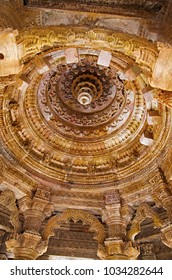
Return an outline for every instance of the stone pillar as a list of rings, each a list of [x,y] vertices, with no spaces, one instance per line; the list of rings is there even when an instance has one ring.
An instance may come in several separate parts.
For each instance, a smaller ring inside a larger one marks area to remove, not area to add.
[[[118,191],[114,191],[110,192],[105,193],[105,210],[103,210],[102,220],[107,224],[108,228],[108,237],[105,241],[105,246],[107,250],[107,255],[104,259],[136,259],[139,254],[139,253],[136,249],[132,247],[132,243],[130,242],[125,242],[124,239],[126,235],[126,229],[128,221],[128,217],[130,219],[132,215],[132,213],[131,208],[126,205],[124,206],[126,207],[121,207],[121,203],[120,198]]]
[[[45,218],[51,215],[53,211],[53,206],[50,202],[50,189],[45,189],[38,188],[33,199],[26,197],[23,198],[18,201],[19,205],[20,212],[22,212],[24,217],[24,223],[23,227],[24,233],[18,234],[14,234],[7,242],[6,240],[6,245],[9,251],[13,251],[15,259],[37,259],[41,255],[47,250],[47,245],[46,241],[43,241],[40,233],[41,225]]]
[[[105,210],[103,210],[103,214],[102,217],[103,221],[105,221],[108,227],[108,238],[111,239],[121,239],[125,236],[126,232],[126,220],[121,217],[120,208],[121,210],[120,198],[119,193],[116,191],[112,191],[114,192],[110,192],[105,195]]]

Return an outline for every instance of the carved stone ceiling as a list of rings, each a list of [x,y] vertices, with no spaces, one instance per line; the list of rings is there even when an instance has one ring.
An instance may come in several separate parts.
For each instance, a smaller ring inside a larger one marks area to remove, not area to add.
[[[111,13],[119,13],[123,11],[125,11],[125,15],[129,12],[134,15],[135,12],[142,12],[144,16],[148,16],[150,12],[155,14],[161,11],[164,7],[167,1],[159,0],[155,1],[137,0],[132,0],[128,1],[124,0],[100,0],[102,1],[96,0],[68,0],[64,1],[48,0],[26,0],[25,5],[32,7],[39,7],[55,9],[60,9],[75,10],[90,12]]]
[[[157,171],[157,164],[168,152],[169,147],[168,143],[171,136],[171,112],[160,104],[152,95],[158,91],[148,88],[152,67],[158,55],[157,47],[152,43],[127,35],[99,30],[77,29],[68,30],[64,28],[29,30],[21,32],[17,38],[17,43],[21,51],[21,60],[25,65],[17,77],[17,81],[6,88],[1,104],[2,111],[1,118],[2,129],[1,134],[6,155],[13,163],[38,182],[42,182],[46,185],[66,185],[79,188],[103,188],[118,185],[128,184],[131,180],[143,180],[146,171],[148,179],[150,170]]]
[[[50,240],[48,255],[72,255],[74,249],[77,257],[90,257],[97,258],[98,243],[93,241],[93,234],[88,225],[73,225],[71,221],[81,221],[84,215],[98,224],[98,231],[102,245],[105,238],[106,230],[110,238],[120,234],[133,241],[136,234],[141,231],[137,238],[145,259],[154,244],[145,245],[147,236],[142,229],[141,223],[147,218],[144,229],[148,230],[149,242],[154,235],[156,242],[161,238],[163,243],[171,248],[171,226],[160,230],[172,220],[171,208],[172,152],[171,144],[172,132],[172,101],[171,64],[172,54],[171,45],[170,12],[172,8],[170,1],[146,1],[142,0],[120,1],[72,0],[63,1],[15,0],[14,8],[11,0],[3,0],[0,4],[0,42],[0,135],[0,192],[4,193],[9,192],[13,199],[13,207],[10,218],[16,210],[16,200],[21,214],[30,206],[36,207],[39,199],[48,201],[48,206],[41,213],[53,217],[49,220],[50,230],[46,226],[47,218],[42,225],[43,239],[49,238],[58,220],[63,221],[63,225]],[[35,226],[30,221],[30,216],[22,214],[25,220],[24,227],[26,231]],[[82,238],[64,253],[64,249],[68,246],[77,233]],[[15,215],[13,221],[19,233],[21,225]],[[78,253],[79,242],[86,249],[85,255]],[[85,247],[82,236],[91,242]],[[107,224],[107,229],[99,221],[99,217]],[[6,207],[6,200],[1,199],[2,207]],[[62,211],[60,218],[53,215]],[[39,233],[41,223],[36,228]],[[164,38],[161,43],[155,41]],[[70,221],[70,225],[66,225],[66,221]]]

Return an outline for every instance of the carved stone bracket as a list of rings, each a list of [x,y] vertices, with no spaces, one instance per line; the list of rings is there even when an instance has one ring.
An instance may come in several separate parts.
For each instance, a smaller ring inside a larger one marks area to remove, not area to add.
[[[134,245],[130,242],[125,242],[121,240],[107,240],[106,239],[105,244],[107,251],[108,254],[106,255],[104,259],[111,260],[120,260],[118,259],[125,260],[132,260],[137,259],[137,258],[140,253],[139,248],[132,246]]]
[[[16,234],[10,237],[10,239],[6,241],[6,246],[8,251],[14,253],[14,257],[15,259],[32,260],[36,259],[38,256],[43,254],[47,250],[47,246],[46,242],[43,242],[40,234],[35,234],[27,232],[22,233],[24,234]]]

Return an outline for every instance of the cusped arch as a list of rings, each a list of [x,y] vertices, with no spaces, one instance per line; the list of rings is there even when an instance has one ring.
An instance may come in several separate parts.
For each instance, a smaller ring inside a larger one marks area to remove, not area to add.
[[[75,223],[76,222],[80,220],[85,224],[91,225],[90,226],[90,227],[95,233],[95,238],[98,242],[98,244],[103,244],[104,241],[106,236],[104,227],[96,217],[88,212],[84,210],[70,209],[66,209],[62,214],[53,216],[54,217],[50,218],[43,232],[43,239],[47,241],[48,241],[50,237],[54,235],[54,231],[57,227],[58,228],[64,223],[72,219]]]
[[[162,221],[157,213],[155,213],[149,205],[145,203],[142,203],[138,208],[135,216],[133,220],[132,221],[131,227],[127,235],[130,240],[134,242],[135,236],[141,231],[140,226],[141,222],[143,222],[146,218],[150,218],[153,220],[154,224],[157,228],[161,228],[163,225],[163,221]]]

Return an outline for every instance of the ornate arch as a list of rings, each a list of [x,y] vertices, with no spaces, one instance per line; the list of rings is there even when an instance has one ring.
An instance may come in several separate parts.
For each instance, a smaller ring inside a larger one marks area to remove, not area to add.
[[[84,224],[89,224],[91,228],[95,233],[95,238],[98,242],[99,244],[103,244],[105,237],[106,236],[104,227],[95,216],[91,214],[86,211],[82,210],[70,209],[66,209],[62,214],[53,216],[54,217],[50,218],[43,232],[43,240],[47,240],[48,241],[51,236],[53,236],[54,233],[53,233],[55,229],[61,226],[61,224],[66,222],[72,219],[75,223],[76,222],[80,220],[83,221]]]
[[[136,235],[141,231],[140,226],[141,222],[143,222],[146,218],[150,218],[153,219],[154,225],[157,227],[161,227],[163,226],[163,222],[160,218],[159,215],[154,212],[148,204],[144,203],[138,207],[138,208],[135,216],[132,222],[131,228],[130,229],[127,234],[129,239],[133,241],[134,241]]]

